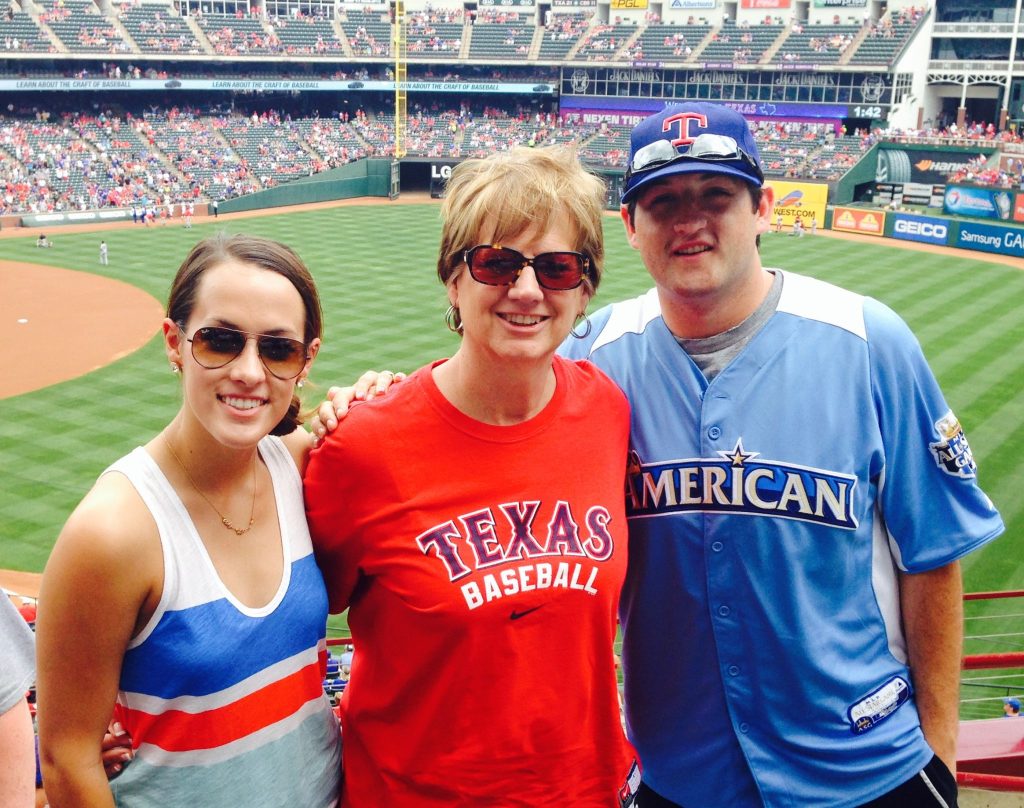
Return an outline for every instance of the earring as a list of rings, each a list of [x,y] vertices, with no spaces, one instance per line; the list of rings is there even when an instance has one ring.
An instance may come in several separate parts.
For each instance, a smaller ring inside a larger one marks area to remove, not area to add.
[[[463,332],[462,319],[458,307],[450,305],[445,314],[444,320],[446,325],[449,330],[461,336]]]
[[[589,336],[592,330],[592,322],[585,312],[578,316],[582,317],[586,325],[585,331],[581,334],[575,333],[575,326],[569,331],[572,337],[582,340]]]
[[[177,374],[181,372],[181,367],[179,364],[172,362],[170,366],[172,373]]]
[[[301,389],[303,388],[305,383],[303,378],[301,378],[297,381],[296,386],[297,388]]]

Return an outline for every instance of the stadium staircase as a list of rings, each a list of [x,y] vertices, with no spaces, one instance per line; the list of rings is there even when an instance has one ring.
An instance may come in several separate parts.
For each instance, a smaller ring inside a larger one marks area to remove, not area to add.
[[[700,41],[693,45],[691,45],[692,51],[689,61],[697,61],[706,48],[711,42],[713,36],[721,30],[721,24],[714,26],[702,37]]]
[[[122,22],[115,14],[110,14],[105,17],[106,21],[116,30],[121,38],[131,49],[132,53],[141,53],[141,49]]]
[[[182,18],[194,37],[199,42],[205,53],[211,55],[215,52],[212,44],[206,36],[205,33],[193,16],[186,16]]]
[[[788,34],[788,29],[784,28],[765,51],[758,61],[761,64],[770,64],[775,62],[775,58],[781,49],[787,38]]]
[[[536,61],[548,30],[541,25],[537,25],[535,28],[529,51],[527,55],[527,60],[531,62]]]
[[[331,22],[332,29],[337,40],[341,44],[341,49],[346,58],[352,59],[355,58],[350,45],[349,40],[344,31],[341,25],[339,18],[335,17]]]
[[[866,22],[861,27],[840,58],[838,64],[841,65],[847,65],[852,61],[860,48],[861,44],[866,40],[871,29],[870,23]]]
[[[68,49],[60,38],[50,26],[39,17],[40,5],[34,5],[33,11],[30,12],[34,22],[42,35],[46,38],[54,52],[65,54],[69,52]]]

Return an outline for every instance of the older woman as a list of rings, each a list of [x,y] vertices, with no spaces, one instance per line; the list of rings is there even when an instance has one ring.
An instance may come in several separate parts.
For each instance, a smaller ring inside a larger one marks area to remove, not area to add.
[[[620,726],[613,652],[618,597],[626,566],[626,526],[622,490],[628,447],[628,407],[619,389],[589,363],[559,359],[556,349],[581,317],[601,278],[603,184],[581,168],[574,154],[560,149],[515,150],[459,165],[448,184],[438,271],[450,303],[446,322],[463,337],[455,356],[420,369],[385,397],[357,406],[312,456],[306,478],[307,514],[333,613],[347,608],[356,651],[342,705],[345,775],[342,805],[400,808],[566,805],[582,808],[627,804],[638,776],[635,758]]]

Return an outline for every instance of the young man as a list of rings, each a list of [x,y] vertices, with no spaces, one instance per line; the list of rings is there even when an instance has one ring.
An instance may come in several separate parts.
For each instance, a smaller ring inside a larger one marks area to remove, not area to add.
[[[588,357],[617,381],[631,401],[632,427],[627,502],[630,531],[629,571],[620,610],[623,628],[627,726],[645,767],[638,806],[794,806],[823,808],[953,806],[961,631],[960,557],[997,536],[1004,528],[997,512],[976,483],[976,466],[960,425],[945,401],[913,335],[895,313],[873,300],[810,278],[761,266],[757,240],[770,228],[773,200],[748,123],[726,107],[695,103],[670,106],[634,128],[621,212],[629,241],[639,252],[656,286],[644,296],[597,311],[589,337],[562,346],[573,357]]]

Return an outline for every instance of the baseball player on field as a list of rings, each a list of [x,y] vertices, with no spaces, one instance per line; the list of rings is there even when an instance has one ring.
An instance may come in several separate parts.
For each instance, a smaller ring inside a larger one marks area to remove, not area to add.
[[[747,121],[726,107],[693,103],[670,106],[634,127],[621,211],[629,241],[639,252],[656,285],[644,296],[597,311],[590,336],[562,347],[567,356],[592,359],[626,391],[632,410],[632,453],[626,490],[631,555],[621,606],[627,726],[645,767],[638,806],[836,808],[908,808],[956,805],[955,769],[962,610],[960,559],[1004,530],[999,514],[977,484],[973,454],[912,333],[897,315],[877,301],[811,278],[761,266],[757,241],[770,227],[773,201]]]

